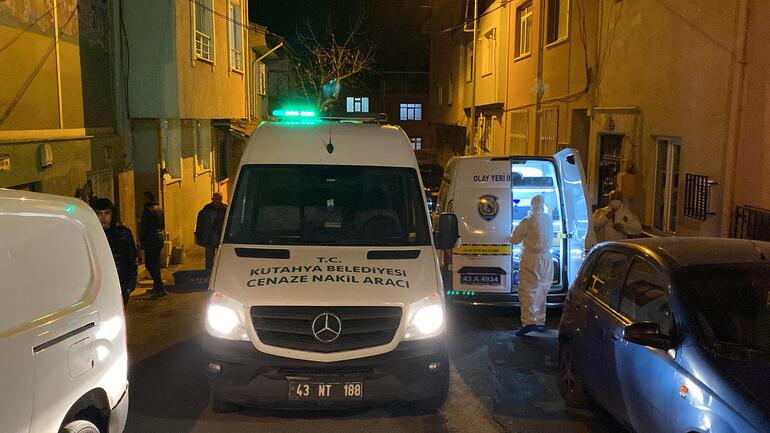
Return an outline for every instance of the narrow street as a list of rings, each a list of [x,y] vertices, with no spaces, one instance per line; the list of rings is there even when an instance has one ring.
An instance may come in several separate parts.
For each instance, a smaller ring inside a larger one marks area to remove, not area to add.
[[[557,388],[557,336],[558,316],[549,319],[549,332],[518,339],[512,334],[514,309],[456,308],[450,310],[450,356],[452,364],[450,399],[440,413],[432,415],[415,414],[405,407],[378,408],[336,412],[290,412],[247,409],[237,413],[214,414],[208,406],[208,386],[203,375],[205,363],[200,348],[206,292],[172,292],[162,300],[146,300],[140,295],[145,289],[140,287],[130,303],[127,313],[129,339],[131,406],[126,432],[137,433],[240,432],[413,432],[562,432],[611,433],[624,431],[601,409],[577,412],[567,410]]]

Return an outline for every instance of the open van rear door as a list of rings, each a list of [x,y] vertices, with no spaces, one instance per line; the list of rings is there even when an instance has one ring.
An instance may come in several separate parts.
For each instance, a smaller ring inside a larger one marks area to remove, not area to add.
[[[594,237],[592,223],[589,213],[584,186],[585,182],[585,176],[579,153],[576,149],[566,148],[553,155],[558,165],[561,183],[564,196],[565,220],[564,230],[567,237],[568,271],[568,280],[570,284],[574,281],[584,256],[587,244],[592,246]]]

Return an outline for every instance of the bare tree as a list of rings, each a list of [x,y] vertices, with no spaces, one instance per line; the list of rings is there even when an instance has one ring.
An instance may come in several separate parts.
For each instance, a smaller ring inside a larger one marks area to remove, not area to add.
[[[364,22],[363,17],[359,16],[352,23],[344,39],[337,37],[330,22],[323,37],[319,37],[308,24],[308,34],[298,34],[300,42],[305,51],[304,56],[296,59],[293,64],[301,91],[308,100],[315,100],[317,108],[321,111],[328,111],[337,99],[337,95],[341,85],[346,81],[361,73],[372,69],[374,62],[374,47],[365,39],[364,34],[361,30]]]

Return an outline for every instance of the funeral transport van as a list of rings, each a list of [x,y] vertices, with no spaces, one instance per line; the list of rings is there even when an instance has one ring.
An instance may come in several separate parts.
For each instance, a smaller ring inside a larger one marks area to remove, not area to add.
[[[568,148],[550,157],[527,156],[499,157],[455,157],[448,162],[440,190],[438,212],[454,214],[458,220],[461,243],[459,247],[444,252],[441,262],[448,302],[476,305],[519,305],[518,282],[521,245],[511,245],[510,240],[513,228],[529,213],[531,198],[538,194],[544,196],[546,209],[553,216],[553,239],[550,251],[553,255],[554,271],[552,286],[547,296],[547,306],[563,305],[569,284],[573,281],[593,234],[584,190],[585,178],[579,154],[576,150]]]
[[[117,272],[108,241],[94,211],[83,201],[66,197],[4,189],[0,190],[0,323],[0,432],[9,433],[121,433],[125,425],[129,404],[127,373],[128,366],[123,302]]]
[[[444,296],[435,247],[450,248],[457,244],[457,220],[450,215],[442,217],[436,234],[432,231],[418,166],[406,134],[398,127],[364,119],[348,120],[316,118],[313,112],[286,111],[280,121],[265,122],[256,128],[244,152],[211,279],[203,349],[207,357],[206,375],[212,390],[213,411],[235,410],[240,406],[275,406],[286,408],[338,407],[405,402],[433,411],[442,406],[447,397],[449,375],[445,336]]]

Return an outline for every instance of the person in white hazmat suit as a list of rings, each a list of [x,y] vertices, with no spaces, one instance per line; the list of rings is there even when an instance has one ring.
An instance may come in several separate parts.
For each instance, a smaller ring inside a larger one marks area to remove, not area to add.
[[[522,336],[534,331],[541,331],[545,329],[546,309],[546,297],[553,280],[554,270],[553,258],[550,252],[553,238],[553,220],[551,214],[545,210],[543,195],[536,195],[531,200],[529,214],[521,220],[513,232],[511,239],[511,244],[523,244],[520,260],[519,281],[519,295],[522,327],[517,330],[516,335]]]
[[[597,209],[593,216],[595,230],[597,237],[597,242],[613,241],[625,239],[632,237],[639,236],[642,232],[642,225],[636,216],[629,209],[624,206],[622,192],[619,190],[614,190],[609,193],[609,202],[608,206]]]

